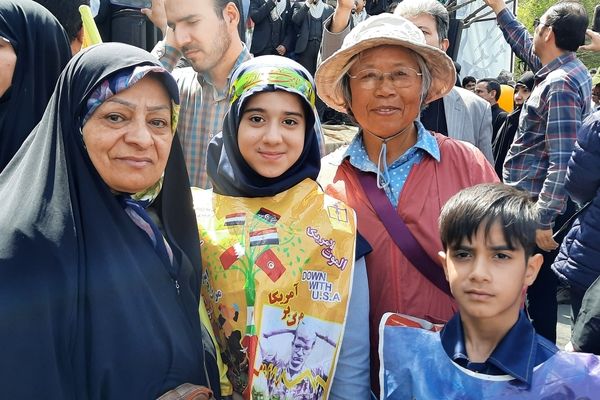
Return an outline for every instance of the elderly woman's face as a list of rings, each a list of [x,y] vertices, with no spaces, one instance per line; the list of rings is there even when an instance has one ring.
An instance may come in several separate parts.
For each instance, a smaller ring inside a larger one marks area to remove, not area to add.
[[[413,52],[400,46],[390,46],[386,45],[366,50],[361,53],[358,60],[351,68],[348,74],[352,77],[360,77],[367,70],[380,71],[386,75],[374,85],[365,85],[360,78],[350,78],[351,102],[350,107],[358,124],[364,129],[381,137],[388,137],[400,131],[416,119],[420,111],[420,102],[422,79],[417,73],[421,72]],[[393,78],[394,76],[401,77],[400,79]]]
[[[113,190],[119,192],[134,193],[147,189],[159,180],[165,169],[173,137],[171,127],[171,100],[166,89],[158,78],[148,75],[129,88],[107,99],[101,106],[96,109],[83,128],[83,139],[92,163],[105,183]]]
[[[11,85],[17,58],[14,49],[10,43],[4,38],[0,37],[0,97],[9,89]]]

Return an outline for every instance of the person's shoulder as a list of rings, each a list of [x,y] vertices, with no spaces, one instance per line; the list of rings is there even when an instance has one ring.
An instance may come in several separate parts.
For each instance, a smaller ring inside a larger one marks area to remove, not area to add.
[[[537,351],[542,353],[545,357],[543,358],[547,359],[556,354],[559,350],[555,344],[544,337],[536,333]],[[529,320],[526,321],[531,324]]]
[[[436,133],[436,137],[440,151],[440,162],[452,166],[449,168],[455,168],[461,171],[469,171],[473,172],[475,167],[488,172],[489,177],[493,177],[497,179],[493,169],[482,152],[475,146],[471,143],[464,141],[447,137]]]
[[[579,59],[576,58],[563,64],[549,72],[544,81],[547,86],[551,88],[554,87],[558,91],[562,91],[571,89],[577,92],[584,84],[589,84],[591,89],[591,78],[585,66]]]
[[[474,107],[485,108],[485,105],[488,104],[486,101],[472,92],[463,88],[457,87],[456,86],[452,89],[451,93],[463,100],[463,101],[467,107]]]

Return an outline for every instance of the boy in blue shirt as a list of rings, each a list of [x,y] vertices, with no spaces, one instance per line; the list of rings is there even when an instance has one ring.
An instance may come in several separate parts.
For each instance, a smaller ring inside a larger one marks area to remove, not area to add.
[[[543,260],[541,254],[534,254],[537,212],[527,193],[503,184],[482,184],[464,190],[452,197],[443,208],[440,217],[440,230],[444,251],[440,255],[451,290],[458,304],[459,311],[439,333],[421,329],[398,326],[399,316],[387,313],[380,324],[380,343],[382,399],[511,399],[590,398],[596,398],[600,392],[600,359],[594,355],[559,352],[555,345],[537,334],[522,310],[525,291],[535,280]]]

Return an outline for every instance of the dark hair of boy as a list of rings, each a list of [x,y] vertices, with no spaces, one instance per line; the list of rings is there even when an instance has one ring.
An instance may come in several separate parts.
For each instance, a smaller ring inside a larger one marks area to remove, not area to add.
[[[450,199],[442,208],[439,220],[441,239],[445,251],[449,248],[458,248],[464,238],[473,239],[482,226],[485,230],[485,237],[487,237],[493,224],[499,222],[502,228],[505,239],[512,250],[522,247],[527,258],[535,254],[536,246],[535,238],[537,223],[537,211],[534,204],[530,199],[528,193],[507,185],[486,183],[477,185],[460,191]]]

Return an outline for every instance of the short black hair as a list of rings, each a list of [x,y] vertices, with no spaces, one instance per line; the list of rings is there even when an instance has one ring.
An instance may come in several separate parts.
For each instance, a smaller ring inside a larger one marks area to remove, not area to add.
[[[33,0],[40,4],[52,13],[62,26],[66,32],[70,41],[74,40],[77,36],[82,27],[82,23],[81,16],[79,12],[79,5],[90,5],[89,0]]]
[[[476,83],[476,78],[472,76],[465,76],[462,80],[462,87],[464,88],[467,84],[473,82],[471,83]]]
[[[442,209],[439,220],[440,235],[445,250],[458,248],[465,238],[472,239],[483,226],[486,238],[493,224],[499,222],[502,228],[506,242],[511,249],[523,248],[527,258],[534,254],[536,249],[535,237],[538,220],[538,214],[535,204],[530,198],[529,193],[501,183],[484,183],[462,190],[449,199]]]
[[[569,1],[567,2],[560,2],[549,8],[546,15],[545,25],[552,27],[554,34],[556,47],[563,50],[570,51],[577,51],[578,47],[584,44],[586,35],[585,36],[589,21],[587,13],[584,7],[578,3]]]
[[[500,97],[501,93],[501,88],[500,84],[496,79],[492,78],[483,78],[478,81],[478,83],[482,82],[486,83],[486,88],[488,92],[495,90],[496,92],[495,96],[495,100],[498,101]]]

